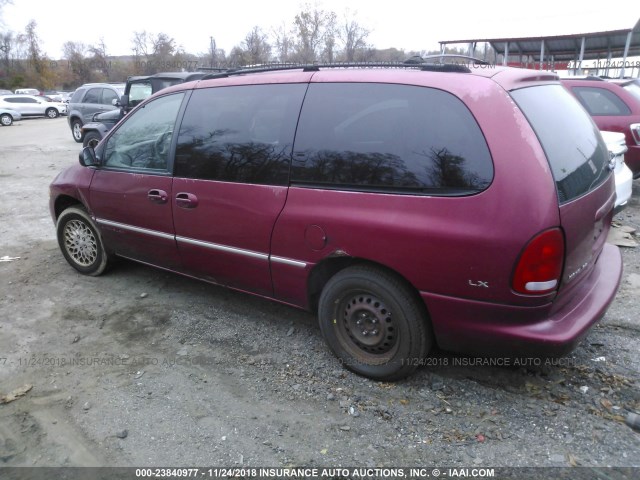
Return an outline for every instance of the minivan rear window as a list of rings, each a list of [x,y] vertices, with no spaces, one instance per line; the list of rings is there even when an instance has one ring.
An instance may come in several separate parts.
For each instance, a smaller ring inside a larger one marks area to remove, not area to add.
[[[463,102],[452,94],[433,88],[403,85],[362,83],[312,83],[306,95],[296,135],[291,180],[296,185],[313,188],[335,188],[364,191],[456,196],[472,194],[486,189],[493,179],[493,165],[486,141],[475,119]]]
[[[562,85],[545,85],[519,89],[511,92],[512,97],[523,112],[537,135],[549,162],[555,181],[560,204],[570,201],[587,193],[602,183],[610,172],[608,168],[608,153],[607,148],[596,126],[591,118],[574,97]]]

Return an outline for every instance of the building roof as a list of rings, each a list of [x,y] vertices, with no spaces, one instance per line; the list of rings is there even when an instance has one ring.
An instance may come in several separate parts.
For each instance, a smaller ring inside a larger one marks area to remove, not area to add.
[[[454,44],[469,44],[488,43],[500,55],[517,55],[529,56],[536,61],[540,61],[540,55],[542,51],[546,60],[552,56],[555,61],[574,61],[580,58],[582,43],[584,38],[584,49],[582,60],[613,58],[619,58],[624,56],[628,39],[629,45],[626,57],[640,55],[640,20],[631,28],[589,33],[547,36],[504,38],[478,38],[463,40],[452,40],[440,41],[441,48]],[[544,52],[541,48],[544,41]]]

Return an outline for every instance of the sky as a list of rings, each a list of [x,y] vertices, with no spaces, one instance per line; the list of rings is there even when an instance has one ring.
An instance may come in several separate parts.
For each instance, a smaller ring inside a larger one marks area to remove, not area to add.
[[[203,54],[208,50],[211,36],[215,39],[217,46],[229,53],[233,47],[240,45],[248,33],[257,25],[266,34],[281,26],[290,27],[296,14],[304,9],[305,5],[317,5],[319,9],[336,12],[338,19],[352,18],[369,31],[368,42],[378,49],[395,48],[407,51],[435,50],[439,48],[438,41],[477,38],[513,37],[584,33],[633,27],[640,18],[640,0],[623,0],[604,2],[537,0],[533,2],[519,2],[500,0],[468,1],[464,0],[431,2],[424,0],[321,0],[308,2],[299,0],[226,0],[222,1],[188,0],[165,2],[158,0],[104,0],[92,3],[75,0],[12,0],[12,4],[5,5],[1,13],[1,31],[23,32],[29,21],[35,20],[43,51],[52,59],[63,58],[62,45],[67,41],[81,42],[88,45],[96,44],[103,38],[109,55],[128,55],[132,53],[133,32],[166,33],[190,54]]]

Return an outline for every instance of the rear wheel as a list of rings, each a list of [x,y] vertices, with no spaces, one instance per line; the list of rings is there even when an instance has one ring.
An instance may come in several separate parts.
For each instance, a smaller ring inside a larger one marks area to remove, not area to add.
[[[82,141],[82,123],[79,119],[74,119],[71,123],[72,136],[77,143],[81,143]]]
[[[59,113],[57,109],[55,108],[48,108],[47,110],[46,108],[45,115],[49,118],[57,118],[59,115]]]
[[[4,126],[8,126],[12,125],[13,121],[13,120],[12,116],[6,113],[0,115],[0,124]]]
[[[104,248],[100,235],[94,223],[84,209],[77,207],[69,207],[61,213],[57,221],[57,239],[62,252],[65,258],[70,265],[83,274],[94,276],[100,275],[106,269],[110,259]]]
[[[395,380],[408,376],[422,363],[433,343],[426,311],[416,294],[394,275],[381,269],[368,266],[356,266],[343,270],[330,279],[322,292],[319,303],[319,320],[322,333],[329,346],[344,366],[357,373],[378,380]]]
[[[83,141],[83,147],[85,147],[89,146],[93,148],[95,148],[98,144],[102,138],[100,134],[101,133],[99,133],[95,131],[90,131],[85,134]]]

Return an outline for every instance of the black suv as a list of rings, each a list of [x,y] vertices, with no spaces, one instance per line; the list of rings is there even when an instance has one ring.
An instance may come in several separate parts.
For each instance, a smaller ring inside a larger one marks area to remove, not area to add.
[[[91,122],[83,125],[80,130],[80,139],[85,147],[90,146],[95,147],[108,131],[133,108],[152,94],[167,87],[186,82],[199,79],[205,76],[208,72],[165,72],[147,76],[133,76],[128,78],[124,90],[124,94],[116,105],[120,108],[104,112],[98,112],[93,115]]]
[[[95,114],[117,109],[117,103],[125,91],[125,84],[93,83],[81,85],[74,93],[69,102],[68,113],[68,120],[74,140],[79,143],[83,141],[83,138],[81,129],[83,125],[91,121]]]

